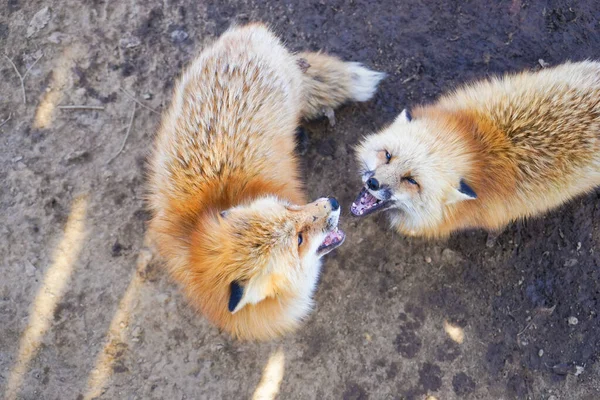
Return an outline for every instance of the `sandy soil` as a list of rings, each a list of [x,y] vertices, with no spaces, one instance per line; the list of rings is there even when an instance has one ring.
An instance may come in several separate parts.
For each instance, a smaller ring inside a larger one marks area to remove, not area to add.
[[[498,73],[597,57],[600,46],[600,3],[593,1],[368,1],[203,1],[9,0],[0,3],[0,48],[24,77],[25,105],[19,77],[6,57],[0,56],[0,352],[0,393],[26,399],[226,399],[251,397],[263,378],[285,399],[455,399],[600,399],[600,296],[598,192],[576,200],[543,218],[512,225],[489,247],[485,231],[465,232],[443,242],[407,239],[389,231],[382,215],[357,221],[346,213],[341,224],[349,236],[345,245],[327,257],[313,315],[299,332],[275,343],[243,344],[232,341],[192,311],[156,261],[149,262],[143,241],[147,214],[142,203],[144,159],[178,73],[200,48],[234,22],[263,21],[271,23],[292,50],[321,49],[389,73],[374,101],[345,107],[337,113],[338,124],[332,128],[323,120],[305,125],[309,140],[303,146],[307,187],[312,197],[335,194],[346,209],[360,187],[351,148],[361,137],[387,124],[405,106],[426,102],[462,82]],[[104,109],[59,109],[56,105],[87,105]]]

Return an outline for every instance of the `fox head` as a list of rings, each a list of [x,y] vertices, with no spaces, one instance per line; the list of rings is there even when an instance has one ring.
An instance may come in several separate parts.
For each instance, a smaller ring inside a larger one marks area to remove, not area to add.
[[[404,110],[390,126],[379,133],[368,136],[357,146],[356,153],[360,168],[360,172],[364,187],[351,207],[351,212],[357,216],[363,216],[377,211],[388,210],[392,224],[403,232],[417,234],[422,231],[431,231],[443,223],[446,210],[460,202],[476,200],[477,195],[468,179],[466,166],[469,165],[468,152],[464,144],[452,139],[458,137],[451,132],[459,127],[451,120],[443,118],[413,118],[408,110]]]
[[[303,206],[294,205],[274,197],[264,197],[248,204],[234,207],[214,214],[203,220],[193,236],[190,245],[190,261],[193,276],[189,277],[191,295],[199,299],[204,313],[221,327],[240,339],[263,339],[279,335],[296,327],[300,320],[308,314],[312,307],[312,296],[318,280],[320,269],[320,258],[344,242],[344,235],[337,227],[341,207],[334,198],[323,198]]]

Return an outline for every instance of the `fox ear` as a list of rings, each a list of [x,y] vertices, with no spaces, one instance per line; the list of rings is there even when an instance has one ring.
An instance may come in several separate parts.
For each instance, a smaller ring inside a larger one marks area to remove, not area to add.
[[[238,310],[238,306],[242,299],[244,292],[243,288],[236,280],[230,284],[230,296],[228,306],[229,311],[233,313]]]
[[[459,188],[452,188],[446,200],[446,204],[451,204],[466,200],[472,200],[477,199],[477,194],[465,181],[461,179],[459,186]]]
[[[409,110],[405,108],[401,113],[396,119],[397,122],[401,122],[400,121],[404,122],[408,122],[412,121],[412,116]]]
[[[263,277],[256,279],[251,279],[246,285],[242,285],[237,281],[232,282],[230,285],[230,294],[228,306],[229,311],[234,314],[248,304],[256,304],[258,303],[267,297],[266,289],[269,287],[267,277]]]

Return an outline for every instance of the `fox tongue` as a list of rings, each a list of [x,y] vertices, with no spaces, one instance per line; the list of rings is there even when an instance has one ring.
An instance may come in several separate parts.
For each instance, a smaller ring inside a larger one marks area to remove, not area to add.
[[[356,215],[360,215],[377,204],[379,200],[372,195],[369,191],[363,188],[355,201],[352,205],[350,210]]]

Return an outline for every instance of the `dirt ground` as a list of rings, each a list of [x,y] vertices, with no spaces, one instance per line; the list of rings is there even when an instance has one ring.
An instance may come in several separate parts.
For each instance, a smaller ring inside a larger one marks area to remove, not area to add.
[[[462,82],[498,73],[597,57],[600,46],[600,4],[595,1],[448,1],[444,0],[218,1],[7,0],[0,3],[0,236],[0,397],[31,399],[227,399],[252,397],[261,381],[273,384],[281,399],[527,399],[600,399],[600,253],[594,248],[600,239],[599,191],[576,200],[543,218],[513,224],[489,247],[485,231],[459,233],[444,242],[407,239],[389,231],[383,215],[356,220],[346,210],[360,187],[351,148],[363,136],[389,123],[403,107],[430,101]],[[147,215],[143,202],[144,159],[178,73],[201,47],[233,23],[262,20],[271,24],[293,50],[321,49],[389,73],[373,102],[341,108],[334,128],[322,120],[305,125],[309,141],[303,144],[307,188],[312,198],[335,193],[346,211],[341,224],[348,235],[345,245],[327,257],[316,298],[317,308],[299,332],[274,343],[235,343],[193,312],[155,260],[148,265],[143,240]],[[104,109],[59,109],[59,105],[87,105]],[[8,57],[23,77],[26,105],[19,78]]]

